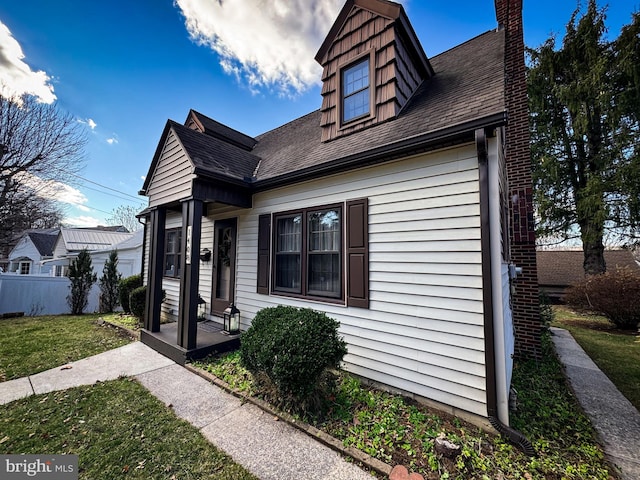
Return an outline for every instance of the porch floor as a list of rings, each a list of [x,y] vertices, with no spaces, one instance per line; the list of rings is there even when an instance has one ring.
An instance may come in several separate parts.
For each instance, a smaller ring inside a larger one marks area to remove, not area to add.
[[[229,335],[222,332],[222,326],[212,321],[205,321],[203,322],[198,322],[195,348],[187,350],[177,344],[178,332],[178,326],[177,322],[162,324],[159,332],[151,332],[145,329],[141,329],[140,334],[140,341],[183,366],[187,360],[200,359],[215,351],[219,353],[237,349],[240,344],[240,335]]]

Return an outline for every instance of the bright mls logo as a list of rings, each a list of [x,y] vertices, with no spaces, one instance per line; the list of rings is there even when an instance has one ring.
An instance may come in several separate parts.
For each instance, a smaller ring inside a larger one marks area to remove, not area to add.
[[[78,455],[0,455],[0,478],[4,480],[38,479],[59,480],[78,480]]]

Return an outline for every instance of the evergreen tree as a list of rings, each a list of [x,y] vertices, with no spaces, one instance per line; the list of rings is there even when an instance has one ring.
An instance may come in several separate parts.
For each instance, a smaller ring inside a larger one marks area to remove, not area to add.
[[[79,315],[83,314],[88,302],[88,296],[93,285],[97,280],[97,275],[93,272],[92,261],[87,249],[82,249],[77,258],[72,261],[69,267],[68,276],[71,282],[70,289],[70,293],[67,297],[67,301],[71,309],[71,314],[75,315]]]
[[[119,283],[122,275],[117,271],[118,259],[118,255],[116,250],[110,252],[109,256],[103,268],[103,275],[99,280],[100,291],[99,308],[101,313],[110,313],[118,306],[119,300]]]
[[[529,50],[530,62],[527,75],[531,131],[533,171],[539,237],[560,239],[580,238],[583,247],[585,272],[590,274],[605,272],[604,252],[605,236],[611,234],[629,243],[637,242],[640,237],[640,150],[639,146],[640,76],[638,65],[640,42],[638,34],[639,16],[634,13],[632,23],[626,26],[617,41],[605,40],[605,10],[598,10],[595,0],[590,0],[583,16],[578,20],[579,10],[575,11],[567,26],[562,48],[556,50],[553,36],[537,49]]]

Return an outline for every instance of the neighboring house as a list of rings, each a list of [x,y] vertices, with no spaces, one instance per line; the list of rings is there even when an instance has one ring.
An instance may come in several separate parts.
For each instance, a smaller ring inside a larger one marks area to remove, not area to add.
[[[79,252],[85,248],[89,251],[106,250],[111,250],[116,245],[132,238],[134,234],[130,233],[121,226],[115,227],[77,228],[61,228],[53,249],[53,259],[44,263],[51,265],[53,276],[61,277],[67,275],[69,265],[72,260],[76,258]],[[94,271],[98,271],[94,265]]]
[[[7,272],[25,275],[50,275],[51,267],[42,261],[53,258],[53,248],[60,229],[42,229],[40,230],[30,230],[25,232],[11,251],[8,256],[9,261],[8,265]]]
[[[197,324],[199,297],[205,301],[208,319],[217,322],[231,302],[241,311],[241,328],[246,330],[259,309],[281,304],[320,309],[340,322],[340,331],[349,345],[344,368],[383,385],[433,401],[455,413],[509,424],[508,404],[514,353],[538,351],[540,326],[536,277],[523,46],[521,0],[495,0],[499,27],[428,59],[401,5],[383,0],[348,0],[315,57],[323,67],[322,108],[252,139],[191,109],[184,123],[167,121],[141,192],[147,196],[144,279],[147,285],[147,309],[142,341],[180,361],[208,353]],[[161,315],[178,323],[161,325]]]
[[[584,254],[582,250],[541,250],[537,252],[538,280],[540,290],[546,294],[553,303],[562,302],[566,288],[584,279],[585,275],[583,266]],[[617,249],[615,250],[605,250],[604,257],[607,271],[614,271],[617,267],[630,269],[640,274],[640,263],[635,259],[631,250]]]
[[[54,235],[50,235],[47,259],[41,260],[42,268],[39,275],[0,275],[0,313],[13,312],[23,312],[28,315],[51,315],[69,313],[69,307],[66,299],[69,293],[70,280],[66,277],[69,264],[83,248],[87,249],[92,260],[92,266],[98,278],[102,277],[104,265],[111,251],[118,250],[118,271],[124,278],[140,272],[143,254],[143,230],[133,233],[128,233],[121,227],[100,227],[94,228],[62,229]],[[18,258],[27,258],[26,253],[33,250],[33,245],[44,242],[40,236],[35,236],[30,232],[24,236],[32,240],[28,241],[21,240],[14,250],[22,252]],[[86,312],[99,311],[99,285],[95,284],[90,291]]]
[[[94,250],[89,252],[94,270],[99,278],[103,275],[103,268],[112,251],[117,251],[118,257],[117,269],[120,274],[124,278],[141,273],[143,246],[143,230],[142,229],[131,234],[129,238],[113,245],[113,246],[98,250]]]

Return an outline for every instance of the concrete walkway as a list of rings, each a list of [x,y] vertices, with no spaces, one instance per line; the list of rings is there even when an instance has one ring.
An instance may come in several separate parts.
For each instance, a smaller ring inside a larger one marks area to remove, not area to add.
[[[598,434],[608,459],[620,469],[620,477],[624,480],[640,480],[640,413],[617,389],[609,379],[585,353],[567,330],[552,327],[552,338],[559,357],[564,366],[570,384],[579,402],[591,421]]]
[[[337,453],[295,428],[250,403],[245,403],[204,379],[156,352],[140,342],[135,342],[116,349],[27,377],[0,383],[0,405],[27,396],[115,379],[121,376],[133,376],[179,416],[197,427],[205,437],[262,480],[280,480],[286,478],[305,478],[315,480],[369,480],[372,476],[344,459]],[[610,461],[620,468],[622,480],[640,480],[640,414],[588,357],[566,330],[552,328],[554,342],[560,359],[565,366],[567,376],[579,402],[592,421]]]
[[[206,438],[262,480],[279,480],[291,478],[302,478],[316,480],[370,480],[372,476],[343,458],[339,454],[286,423],[281,421],[250,403],[243,403],[237,398],[139,342],[134,343],[28,377],[0,383],[0,405],[29,395],[38,394],[115,379],[121,376],[133,376],[179,416],[197,427]]]

